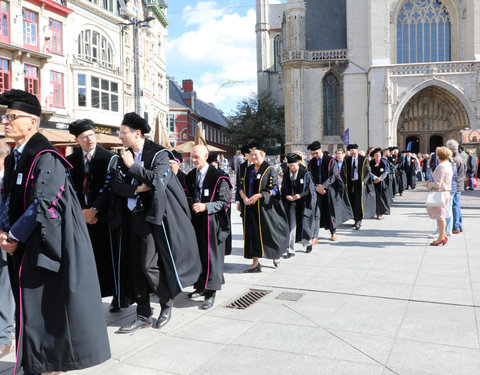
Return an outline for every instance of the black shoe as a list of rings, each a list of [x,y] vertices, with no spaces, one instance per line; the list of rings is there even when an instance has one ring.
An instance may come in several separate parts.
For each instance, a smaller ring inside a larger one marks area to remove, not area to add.
[[[313,246],[312,245],[308,245],[306,248],[306,253],[310,253],[312,250]]]
[[[121,333],[132,333],[139,329],[150,327],[152,326],[152,320],[150,317],[148,318],[140,316],[137,316],[136,320],[127,326],[123,326],[116,332]]]
[[[172,306],[167,306],[169,307],[163,307],[157,320],[155,323],[154,328],[158,329],[166,325],[171,318]]]
[[[202,310],[206,310],[211,308],[212,307],[213,307],[215,300],[215,294],[214,294],[209,297],[205,297],[205,299],[203,303],[202,303],[200,307]]]
[[[200,297],[204,295],[204,290],[199,290],[197,289],[195,290],[187,295],[187,296],[189,299],[196,298]]]
[[[254,268],[249,268],[244,271],[244,273],[256,273],[261,272],[261,266],[259,262],[257,265],[258,266],[252,267]]]
[[[290,253],[288,252],[282,256],[284,259],[288,259],[294,257],[295,255],[295,253]]]
[[[356,224],[355,227],[356,230],[360,230],[361,226],[360,224]]]
[[[113,298],[110,304],[109,308],[109,312],[111,313],[115,313],[119,311],[120,311],[121,308],[120,307],[118,301],[116,297],[113,297]]]

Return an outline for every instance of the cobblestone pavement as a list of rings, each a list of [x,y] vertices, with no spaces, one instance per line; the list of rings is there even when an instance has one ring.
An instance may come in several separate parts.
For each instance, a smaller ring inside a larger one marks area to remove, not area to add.
[[[430,247],[428,235],[433,232],[435,225],[428,217],[423,205],[425,190],[420,182],[418,188],[396,199],[391,215],[382,221],[365,220],[361,231],[353,231],[349,222],[339,228],[339,242],[331,243],[327,231],[321,231],[322,238],[309,255],[299,245],[296,257],[283,261],[276,270],[270,260],[262,260],[263,273],[243,274],[249,262],[243,259],[241,221],[236,212],[233,216],[233,255],[226,257],[224,289],[218,293],[215,307],[205,312],[199,309],[200,301],[187,300],[186,294],[190,288],[176,298],[172,319],[162,330],[144,329],[130,335],[116,335],[118,327],[134,318],[134,307],[115,314],[108,313],[108,298],[104,303],[113,358],[100,366],[69,374],[140,374],[356,374],[374,375],[379,374],[480,374],[480,358],[479,322],[480,316],[480,254],[478,224],[480,220],[480,191],[468,192],[462,196],[464,232],[451,236],[446,247]],[[251,289],[269,290],[267,295],[243,311],[225,307]],[[11,374],[14,358],[11,354],[0,361],[0,374]],[[159,312],[159,305],[155,303],[155,317]]]

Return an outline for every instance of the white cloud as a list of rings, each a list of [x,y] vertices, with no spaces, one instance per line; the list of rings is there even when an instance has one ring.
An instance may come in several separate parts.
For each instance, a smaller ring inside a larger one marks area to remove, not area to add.
[[[191,12],[195,9],[212,9],[218,6],[214,1],[199,2],[195,8],[185,7],[183,17],[185,22],[190,25],[194,25],[192,30],[186,32],[178,38],[171,40],[168,44],[168,59],[167,72],[170,65],[174,71],[190,72],[192,77],[174,77],[178,80],[191,78],[197,73],[194,82],[199,98],[207,102],[212,102],[216,105],[222,103],[237,102],[256,91],[256,42],[255,27],[256,19],[255,10],[250,9],[245,16],[235,13],[225,13],[220,10],[204,12]],[[230,103],[229,107],[235,108],[235,103]]]

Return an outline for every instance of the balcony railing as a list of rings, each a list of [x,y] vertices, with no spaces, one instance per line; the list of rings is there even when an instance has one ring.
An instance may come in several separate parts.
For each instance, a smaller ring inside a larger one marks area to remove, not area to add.
[[[282,62],[295,61],[324,61],[347,60],[347,49],[340,49],[338,50],[325,50],[319,51],[297,50],[287,51],[282,54]]]
[[[89,55],[85,55],[75,54],[77,55],[73,55],[74,60],[77,64],[89,66],[102,68],[108,70],[114,74],[119,75],[120,75],[120,68],[117,66],[111,63],[93,57]]]
[[[471,73],[477,69],[475,69],[476,63],[468,61],[470,62],[446,62],[430,63],[410,64],[394,65],[389,68],[391,75],[396,76],[421,75],[448,74]]]

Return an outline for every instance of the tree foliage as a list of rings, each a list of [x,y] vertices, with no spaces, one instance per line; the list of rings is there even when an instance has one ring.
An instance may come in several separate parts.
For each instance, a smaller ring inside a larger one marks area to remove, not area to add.
[[[268,154],[278,154],[283,153],[283,148],[285,137],[285,127],[284,112],[283,108],[277,108],[270,94],[259,93],[261,94],[253,94],[247,98],[243,99],[237,106],[237,112],[231,117],[232,122],[228,130],[233,145],[238,148],[251,142],[255,142],[261,145]]]

